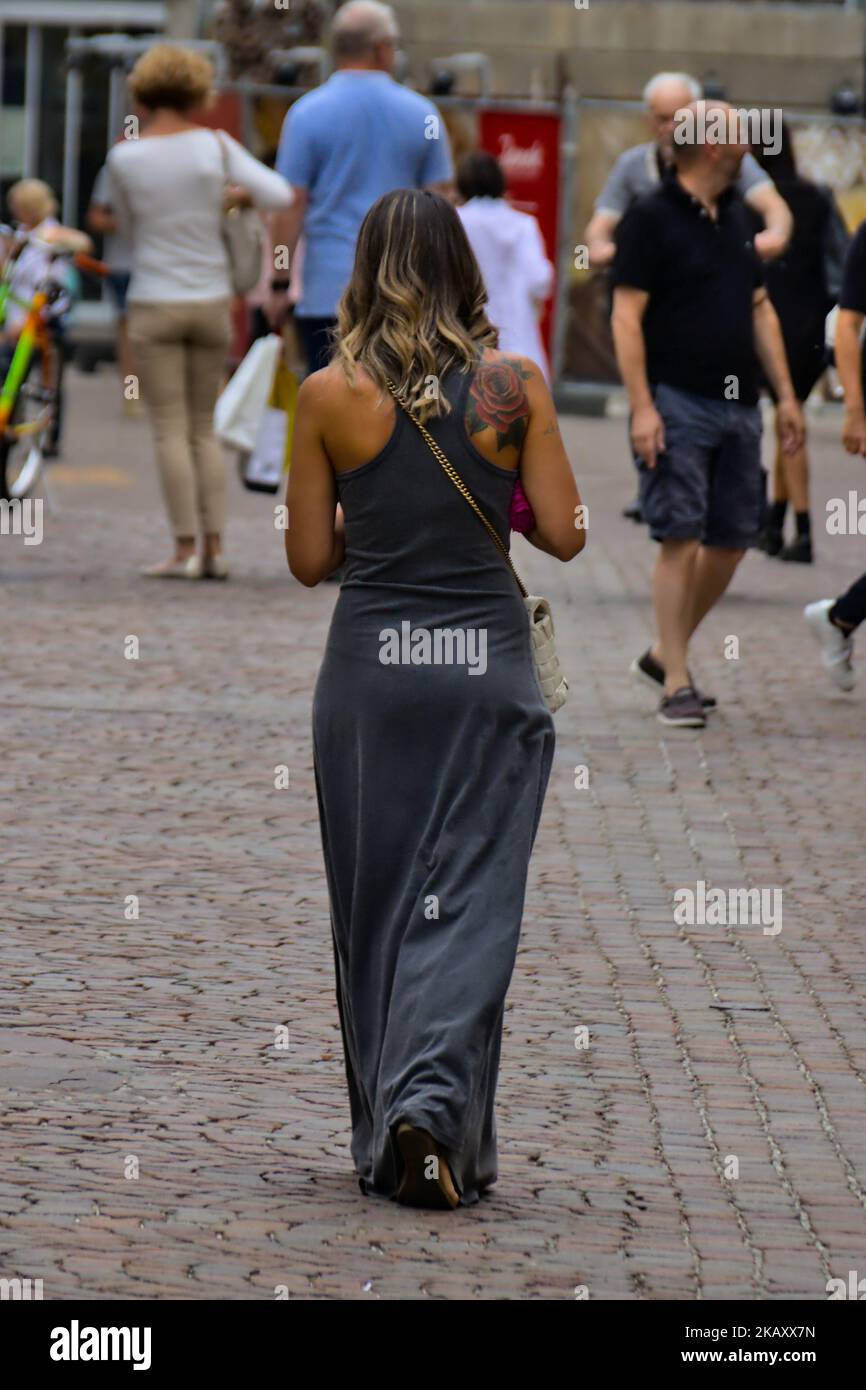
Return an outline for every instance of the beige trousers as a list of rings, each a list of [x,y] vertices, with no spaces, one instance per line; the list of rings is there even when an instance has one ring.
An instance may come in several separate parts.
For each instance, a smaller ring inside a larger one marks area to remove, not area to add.
[[[128,319],[129,336],[153,430],[162,491],[175,538],[223,532],[225,518],[226,472],[221,450],[213,431],[213,410],[222,382],[231,331],[229,299],[222,298],[205,301],[130,303]]]

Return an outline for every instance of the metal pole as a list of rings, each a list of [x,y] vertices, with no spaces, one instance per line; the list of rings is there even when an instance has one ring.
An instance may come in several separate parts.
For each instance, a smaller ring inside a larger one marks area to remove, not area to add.
[[[27,26],[26,34],[25,85],[25,121],[23,171],[24,177],[35,177],[38,171],[41,98],[42,52],[42,31],[40,26],[33,24]]]
[[[108,117],[107,140],[106,149],[109,150],[121,134],[121,127],[124,114],[126,87],[126,71],[124,65],[115,63],[110,67],[109,86]]]
[[[577,147],[577,130],[578,110],[573,89],[568,86],[563,94],[561,108],[560,160],[559,177],[560,196],[557,259],[557,290],[555,299],[551,372],[554,386],[561,380],[563,373],[569,290],[571,282],[572,256],[572,213]]]
[[[78,216],[79,169],[82,105],[82,73],[79,63],[74,58],[67,67],[65,97],[65,120],[62,197],[62,220],[69,226],[77,226]],[[71,37],[77,37],[77,31],[72,31]]]

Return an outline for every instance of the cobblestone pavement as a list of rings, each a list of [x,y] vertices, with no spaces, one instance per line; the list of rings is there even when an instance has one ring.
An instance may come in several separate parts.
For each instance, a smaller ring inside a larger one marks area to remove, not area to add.
[[[630,685],[627,664],[648,640],[650,541],[618,514],[633,488],[621,421],[569,419],[564,426],[590,513],[591,543],[568,569],[517,544],[533,588],[551,595],[573,696],[557,718],[558,754],[531,873],[522,944],[509,1000],[499,1096],[501,1178],[494,1194],[469,1212],[423,1214],[359,1196],[348,1156],[348,1122],[311,761],[309,700],[335,589],[304,590],[287,576],[268,498],[232,489],[231,584],[161,585],[137,577],[137,567],[163,557],[165,535],[145,425],[121,419],[109,372],[90,378],[73,377],[66,461],[53,469],[55,512],[40,547],[4,537],[0,578],[5,602],[3,712],[7,798],[0,1029],[4,1122],[0,1163],[0,1276],[42,1278],[45,1298],[272,1298],[278,1285],[294,1298],[573,1298],[581,1285],[591,1298],[822,1298],[830,1276],[866,1275],[866,1100],[863,743],[865,686],[845,697],[826,684],[799,614],[804,601],[837,593],[863,566],[864,540],[817,535],[819,561],[812,570],[751,555],[696,645],[696,670],[722,706],[705,733],[664,733],[651,695]],[[697,884],[783,889],[783,928],[676,924],[673,892]],[[863,465],[842,455],[832,411],[814,421],[816,503],[866,487]],[[274,788],[277,765],[290,768],[289,789]],[[126,637],[139,638],[139,660],[124,658]],[[725,638],[739,637],[739,659],[725,659]],[[273,1046],[279,1025],[289,1028],[289,1050]]]

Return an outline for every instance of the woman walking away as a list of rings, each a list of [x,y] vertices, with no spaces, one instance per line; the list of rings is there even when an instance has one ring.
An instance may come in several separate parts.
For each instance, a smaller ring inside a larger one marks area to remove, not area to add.
[[[753,151],[791,209],[794,221],[792,238],[782,258],[766,267],[767,290],[781,324],[791,375],[798,400],[804,403],[826,368],[825,321],[838,296],[847,235],[831,192],[798,175],[790,130],[782,124],[780,151],[766,154],[760,146]],[[809,466],[806,442],[793,454],[784,452],[777,427],[777,447],[772,480],[772,498],[768,522],[760,542],[763,551],[784,561],[811,563],[813,558],[809,504]],[[796,536],[785,546],[782,530],[789,503],[795,515]],[[764,224],[752,213],[756,231]]]
[[[226,578],[228,570],[222,551],[226,489],[225,467],[211,422],[230,340],[230,266],[221,228],[225,206],[254,206],[271,211],[288,206],[292,193],[284,180],[251,156],[231,136],[195,125],[187,113],[207,105],[212,96],[213,68],[202,55],[162,43],[147,51],[133,67],[129,83],[132,98],[143,114],[140,136],[114,146],[108,156],[109,202],[132,241],[132,277],[127,297],[129,336],[153,430],[162,489],[175,541],[173,558],[144,571],[149,576],[175,578]],[[202,552],[197,554],[197,537],[202,536]]]
[[[457,188],[465,201],[457,210],[480,268],[488,296],[487,316],[499,333],[499,345],[502,350],[528,356],[539,363],[549,382],[549,368],[540,332],[540,317],[554,282],[554,269],[546,254],[540,228],[535,218],[510,206],[505,199],[505,179],[498,161],[486,151],[472,151],[458,163]]]
[[[494,1103],[505,998],[517,951],[528,865],[551,765],[555,735],[533,662],[525,606],[504,557],[390,389],[414,412],[507,547],[509,507],[519,472],[535,517],[530,542],[565,562],[579,552],[585,536],[573,523],[580,502],[543,374],[529,359],[496,351],[480,273],[455,210],[432,191],[396,190],[376,201],[360,229],[352,278],[340,305],[336,359],[301,386],[287,499],[292,522],[285,539],[291,572],[306,585],[315,586],[345,561],[345,573],[314,695],[313,742],[353,1134],[352,1151],[362,1191],[425,1207],[470,1204],[497,1178]]]

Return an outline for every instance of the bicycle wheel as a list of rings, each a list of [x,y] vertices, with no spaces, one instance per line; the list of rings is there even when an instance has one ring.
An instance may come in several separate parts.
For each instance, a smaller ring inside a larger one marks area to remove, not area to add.
[[[55,348],[48,351],[45,363],[35,357],[19,390],[6,432],[0,438],[0,496],[5,500],[28,497],[37,482],[43,461],[42,453],[43,445],[49,434],[56,409],[59,380],[59,357]]]

